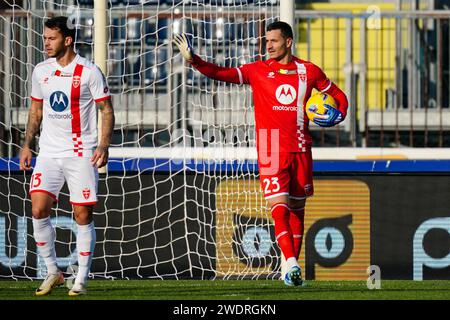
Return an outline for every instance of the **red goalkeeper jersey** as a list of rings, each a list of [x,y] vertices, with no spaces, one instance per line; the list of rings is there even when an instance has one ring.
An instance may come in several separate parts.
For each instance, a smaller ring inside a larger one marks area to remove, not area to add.
[[[345,118],[348,104],[345,94],[327,78],[323,71],[317,66],[310,62],[293,57],[292,61],[288,64],[281,64],[273,59],[246,64],[236,68],[221,67],[204,61],[195,55],[192,65],[205,75],[211,78],[227,82],[243,84],[250,84],[252,88],[254,107],[258,154],[262,151],[271,153],[276,152],[305,152],[312,144],[311,136],[308,128],[309,120],[305,112],[305,106],[313,87],[334,97],[338,108]]]

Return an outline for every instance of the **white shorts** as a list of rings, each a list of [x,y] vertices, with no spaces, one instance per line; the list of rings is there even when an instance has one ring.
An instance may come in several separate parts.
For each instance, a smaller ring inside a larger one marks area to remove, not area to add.
[[[70,194],[70,203],[73,205],[94,205],[97,201],[98,175],[98,170],[90,162],[90,158],[86,157],[54,158],[47,158],[38,156],[36,160],[36,164],[34,168],[30,183],[30,194],[34,192],[43,192],[48,194],[56,201],[58,201],[58,196],[65,180],[67,183]]]

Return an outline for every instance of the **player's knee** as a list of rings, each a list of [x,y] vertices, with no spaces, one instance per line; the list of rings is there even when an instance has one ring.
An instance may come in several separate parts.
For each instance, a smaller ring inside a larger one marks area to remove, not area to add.
[[[49,212],[48,212],[47,208],[46,208],[42,206],[32,206],[32,215],[34,219],[43,219],[49,216]]]
[[[77,224],[81,225],[85,225],[91,223],[92,221],[93,220],[91,215],[83,214],[77,214],[79,215],[75,215],[75,219],[77,223]]]
[[[85,225],[91,223],[93,219],[92,213],[89,207],[76,207],[78,208],[74,208],[74,216],[77,223],[77,224],[81,225]]]
[[[293,199],[290,199],[289,201],[289,205],[290,209],[295,210],[299,210],[304,209],[306,203],[306,199],[297,200]]]
[[[87,225],[91,223],[92,221],[92,217],[77,217],[79,218],[75,218],[77,224],[80,225]]]

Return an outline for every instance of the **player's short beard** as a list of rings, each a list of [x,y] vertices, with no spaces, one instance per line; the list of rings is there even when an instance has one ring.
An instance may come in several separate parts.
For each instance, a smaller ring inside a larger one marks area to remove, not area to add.
[[[47,55],[52,58],[57,58],[64,55],[66,51],[68,48],[67,46],[67,48],[63,45],[57,49],[53,50],[53,52],[50,56],[50,54]]]
[[[50,54],[47,55],[51,58],[55,58],[59,56],[61,52],[61,50],[57,51],[54,51]]]
[[[288,55],[288,51],[287,50],[284,52],[285,53],[278,56],[275,58],[273,58],[277,61],[280,61],[285,57]]]

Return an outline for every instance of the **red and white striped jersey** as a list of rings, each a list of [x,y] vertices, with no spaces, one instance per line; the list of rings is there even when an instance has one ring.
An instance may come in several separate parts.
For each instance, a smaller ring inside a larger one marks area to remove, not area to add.
[[[32,86],[31,99],[43,102],[43,109],[42,128],[39,143],[39,155],[55,158],[74,157],[91,157],[97,145],[97,113],[95,103],[110,98],[110,93],[106,79],[100,69],[92,62],[76,54],[74,59],[69,65],[62,67],[58,64],[55,58],[50,58],[36,65],[32,75]]]

